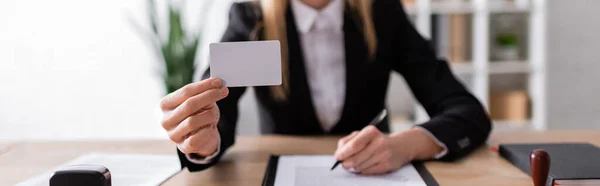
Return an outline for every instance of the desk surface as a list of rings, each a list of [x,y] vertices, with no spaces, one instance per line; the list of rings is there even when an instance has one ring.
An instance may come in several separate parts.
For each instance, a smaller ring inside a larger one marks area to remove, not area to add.
[[[331,154],[335,149],[337,137],[302,137],[264,136],[262,137],[239,137],[236,144],[218,165],[205,171],[193,173],[184,170],[166,182],[166,186],[193,185],[253,185],[260,185],[266,165],[269,154]],[[0,175],[4,175],[0,181],[0,185],[11,185],[27,178],[44,172],[71,159],[89,152],[124,152],[174,154],[174,145],[166,141],[96,141],[94,142],[18,142],[13,144],[9,143],[0,143],[0,152],[4,149],[5,153],[0,153]],[[441,185],[479,185],[483,183],[487,185],[532,185],[529,177],[490,150],[487,146],[480,149],[462,160],[453,163],[429,162],[425,165]],[[554,131],[552,132],[534,132],[500,133],[493,134],[488,143],[492,146],[502,143],[549,142],[590,142],[600,147],[600,131]]]

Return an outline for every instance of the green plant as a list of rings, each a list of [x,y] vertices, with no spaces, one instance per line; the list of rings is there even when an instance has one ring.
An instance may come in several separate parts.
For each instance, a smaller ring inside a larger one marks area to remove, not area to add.
[[[507,48],[514,47],[518,45],[518,35],[514,33],[506,33],[502,34],[498,34],[496,38],[496,44],[499,46]]]
[[[162,30],[158,20],[159,17],[155,0],[148,0],[148,14],[152,32],[150,40],[157,55],[164,63],[164,68],[163,80],[165,87],[166,93],[171,93],[187,84],[192,83],[195,71],[195,66],[196,54],[201,40],[202,28],[199,28],[197,33],[190,34],[185,31],[182,19],[182,11],[180,6],[175,6],[171,0],[167,1],[168,7],[167,28]],[[214,1],[212,0],[203,0],[204,4],[202,5],[203,9],[201,13],[206,14]],[[200,23],[204,23],[207,16],[202,16]],[[167,34],[161,33],[161,31],[167,31]],[[165,36],[166,34],[167,38],[161,38]]]

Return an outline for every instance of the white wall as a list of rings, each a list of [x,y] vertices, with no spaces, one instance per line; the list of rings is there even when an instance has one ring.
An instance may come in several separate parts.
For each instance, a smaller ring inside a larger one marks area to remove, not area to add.
[[[159,124],[161,114],[157,104],[164,93],[160,77],[162,66],[133,22],[139,23],[139,27],[147,28],[146,17],[146,0],[116,0],[94,1],[64,0],[9,0],[0,2],[0,140],[73,139],[123,139],[146,138],[166,138]],[[207,24],[211,26],[203,34],[202,45],[218,41],[226,25],[231,0],[215,0]],[[258,134],[254,97],[248,93],[241,102],[243,112],[241,116],[248,124],[240,124],[240,134]],[[185,21],[190,29],[195,31],[200,25],[203,1],[188,1],[183,6],[186,13]],[[206,48],[203,49],[198,61],[199,69],[206,69]],[[158,0],[160,14],[164,15],[165,1]],[[203,71],[197,74],[197,79]]]
[[[141,27],[146,27],[146,0],[115,0],[93,1],[69,0],[5,0],[0,3],[0,140],[86,139],[113,139],[162,138],[166,137],[159,124],[161,115],[157,104],[164,93],[160,77],[161,65],[139,33],[132,25],[131,20],[141,22]],[[219,40],[227,22],[228,11],[232,0],[216,0],[210,13],[209,29],[205,31],[203,45]],[[241,99],[241,113],[238,133],[244,135],[255,135],[259,133],[255,102],[253,94],[251,90]],[[396,75],[392,83],[390,100],[392,113],[411,112],[414,102],[401,79]],[[198,28],[202,1],[187,0],[185,8],[189,29]],[[204,49],[199,61],[206,61],[206,47]],[[206,63],[198,63],[199,69],[205,69]]]
[[[163,92],[159,77],[159,64],[145,44],[126,19],[127,11],[141,19],[144,12],[144,0],[115,0],[93,1],[67,0],[7,0],[0,3],[0,139],[40,139],[51,138],[56,139],[79,138],[152,138],[164,136],[158,124],[158,101]]]
[[[548,58],[549,62],[548,67],[548,123],[550,129],[600,129],[600,101],[598,97],[600,90],[599,75],[600,65],[600,29],[598,11],[600,1],[594,0],[582,0],[578,1],[566,0],[550,0],[548,8]]]

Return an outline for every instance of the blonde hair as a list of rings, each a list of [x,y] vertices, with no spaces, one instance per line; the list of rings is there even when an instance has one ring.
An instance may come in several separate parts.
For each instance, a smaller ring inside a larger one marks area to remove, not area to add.
[[[270,87],[273,97],[277,100],[282,101],[286,100],[289,92],[288,50],[288,46],[286,24],[286,11],[289,0],[260,0],[260,4],[262,11],[263,18],[262,23],[257,24],[257,27],[263,27],[262,39],[267,40],[279,40],[281,45],[282,69],[282,85]],[[354,11],[359,14],[362,23],[364,38],[366,43],[370,58],[373,59],[377,48],[377,40],[372,19],[372,0],[346,0],[350,8]]]

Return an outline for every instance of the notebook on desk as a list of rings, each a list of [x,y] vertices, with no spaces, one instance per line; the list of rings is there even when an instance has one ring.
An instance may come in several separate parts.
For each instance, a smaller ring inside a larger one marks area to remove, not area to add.
[[[329,170],[336,160],[330,155],[286,155],[284,156],[271,156],[269,160],[262,184],[264,186],[334,186],[338,185],[349,186],[375,185],[382,186],[394,185],[413,186],[437,186],[439,185],[424,166],[423,163],[417,162],[409,164],[391,173],[380,175],[370,175],[370,176],[351,173],[345,170],[340,166],[333,170]]]
[[[600,148],[588,143],[559,143],[555,144],[503,144],[499,146],[499,151],[500,155],[524,172],[531,175],[529,161],[531,152],[536,149],[542,149],[549,153],[550,157],[550,170],[547,183],[548,186],[595,186],[600,185]]]

